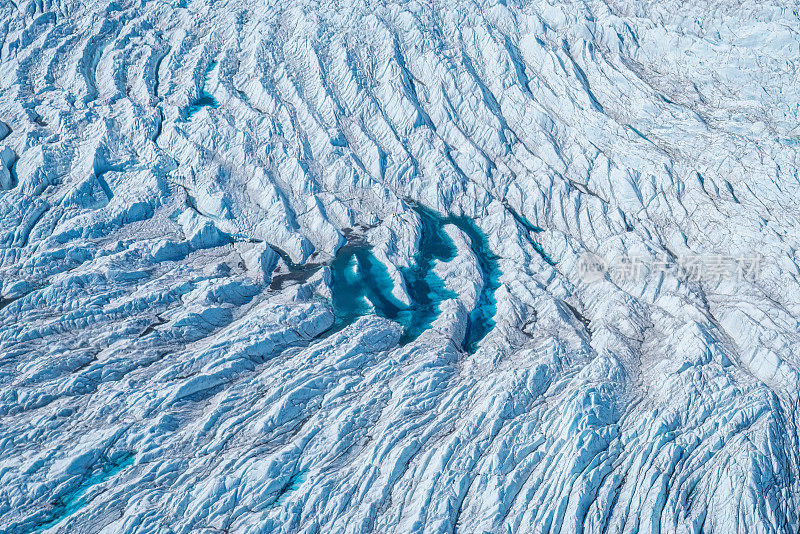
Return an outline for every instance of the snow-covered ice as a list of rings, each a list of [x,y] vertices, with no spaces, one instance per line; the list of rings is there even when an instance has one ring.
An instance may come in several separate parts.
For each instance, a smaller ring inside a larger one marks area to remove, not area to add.
[[[800,216],[800,9],[791,1],[563,0],[506,1],[158,0],[9,0],[0,6],[0,532],[205,533],[681,532],[797,533],[800,529]],[[611,262],[634,257],[649,265],[688,258],[761,258],[758,272],[694,277],[688,271],[646,269],[638,276],[582,277],[580,258],[588,253]]]

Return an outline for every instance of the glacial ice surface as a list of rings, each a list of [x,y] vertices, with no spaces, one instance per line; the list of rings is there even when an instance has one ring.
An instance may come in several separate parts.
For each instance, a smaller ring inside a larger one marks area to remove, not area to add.
[[[800,529],[800,276],[799,259],[800,13],[789,0],[690,2],[667,0],[424,2],[252,1],[11,0],[0,5],[0,532],[205,533],[682,532],[795,533]],[[692,277],[682,271],[585,280],[578,260],[587,252],[604,259],[763,256],[758,276]]]

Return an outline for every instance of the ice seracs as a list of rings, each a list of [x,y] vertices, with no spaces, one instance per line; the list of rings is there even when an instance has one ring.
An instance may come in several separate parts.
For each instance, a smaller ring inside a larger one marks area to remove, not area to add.
[[[628,1],[383,3],[299,2],[21,1],[0,6],[0,531],[7,532],[645,532],[796,532],[800,526],[798,432],[798,184],[798,12],[791,3]],[[693,277],[679,270],[585,280],[578,261],[587,252],[607,260],[763,256],[757,276]]]

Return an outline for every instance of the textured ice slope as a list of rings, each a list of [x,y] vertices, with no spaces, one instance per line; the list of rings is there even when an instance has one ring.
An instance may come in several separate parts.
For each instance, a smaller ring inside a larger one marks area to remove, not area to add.
[[[7,0],[0,13],[0,532],[551,532],[797,532],[800,526],[800,441],[798,434],[800,351],[799,96],[800,18],[793,2],[734,1],[386,2]],[[765,256],[758,279],[691,279],[682,272],[584,282],[577,261],[585,251],[610,259],[635,253],[647,259],[716,254]],[[342,309],[336,287],[342,275],[370,289]],[[428,309],[414,336],[404,331],[403,309]],[[352,246],[360,251],[342,267],[337,262]]]

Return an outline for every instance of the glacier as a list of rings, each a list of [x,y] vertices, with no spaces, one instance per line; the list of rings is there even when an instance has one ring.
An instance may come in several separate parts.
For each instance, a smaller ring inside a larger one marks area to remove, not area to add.
[[[687,2],[672,0],[391,0],[360,2],[333,0],[9,0],[0,5],[0,533],[572,533],[795,533],[800,531],[800,220],[800,8],[790,0]],[[635,257],[651,267],[689,257],[761,258],[757,273],[695,276],[685,270],[645,268],[640,276],[584,275],[586,254],[609,263]]]

